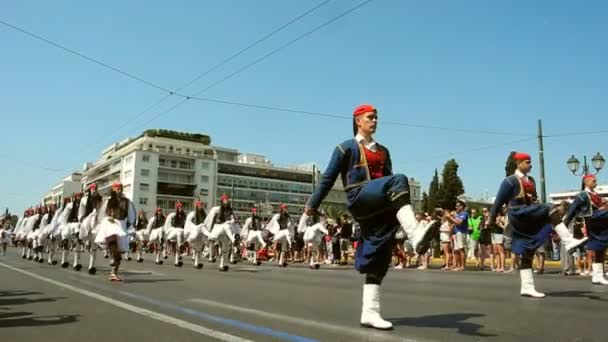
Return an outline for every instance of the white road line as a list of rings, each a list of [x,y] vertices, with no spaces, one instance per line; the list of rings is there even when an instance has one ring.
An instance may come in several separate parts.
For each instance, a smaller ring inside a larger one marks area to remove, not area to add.
[[[72,291],[85,296],[96,299],[100,301],[141,315],[153,319],[195,332],[218,340],[229,342],[255,342],[250,340],[211,329],[169,316],[146,309],[118,301],[108,297],[86,290],[82,289],[20,269],[8,265],[0,261],[0,265],[6,268],[31,277]]]
[[[266,311],[262,311],[223,303],[199,298],[192,298],[187,301],[201,304],[207,306],[239,312],[253,315],[260,317],[302,326],[306,326],[315,329],[322,329],[345,335],[352,336],[358,340],[363,337],[370,341],[391,341],[416,342],[416,340],[406,338],[394,335],[390,333],[382,333],[366,329],[357,329],[350,327],[346,327],[300,318],[277,314],[270,313]]]

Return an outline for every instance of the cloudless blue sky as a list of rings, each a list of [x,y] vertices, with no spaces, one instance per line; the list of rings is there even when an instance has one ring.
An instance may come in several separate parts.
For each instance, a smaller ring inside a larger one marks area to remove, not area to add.
[[[395,169],[417,179],[427,188],[435,168],[440,170],[451,154],[458,161],[467,196],[494,195],[504,174],[504,160],[511,149],[532,152],[537,163],[537,140],[506,144],[526,137],[468,133],[386,125],[382,121],[485,130],[535,135],[537,118],[543,120],[545,134],[607,130],[608,96],[608,3],[604,1],[422,1],[375,0],[200,96],[266,105],[348,115],[360,102],[376,104],[381,115],[377,139],[390,148]],[[115,128],[162,97],[164,93],[0,25],[0,113],[2,125],[0,160],[0,207],[20,213],[26,205],[34,204],[71,169],[80,170],[84,162],[97,160],[101,149],[118,140],[141,133],[145,128],[163,128],[210,134],[213,144],[266,155],[277,164],[316,162],[324,168],[335,144],[353,135],[349,121],[191,101],[145,126],[141,123],[181,100],[174,97],[121,130]],[[323,0],[129,1],[23,1],[1,4],[0,18],[104,62],[168,88],[175,89],[222,60],[309,9]],[[362,1],[335,0],[181,92],[192,94]],[[565,160],[572,154],[590,156],[599,151],[608,159],[605,134],[545,139],[547,192],[576,188],[581,183],[567,171]],[[55,172],[16,162],[14,158],[44,167],[67,170]],[[601,172],[600,183],[608,181],[608,171]]]

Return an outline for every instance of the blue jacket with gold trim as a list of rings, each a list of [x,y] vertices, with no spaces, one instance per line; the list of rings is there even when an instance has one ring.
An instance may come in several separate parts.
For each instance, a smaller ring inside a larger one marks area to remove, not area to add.
[[[510,175],[504,179],[501,185],[497,194],[493,205],[491,209],[491,220],[495,219],[499,211],[503,205],[507,204],[511,207],[519,206],[523,205],[530,204],[526,199],[526,195],[524,191],[522,183],[516,175]],[[530,177],[530,181],[534,181]]]
[[[363,145],[353,138],[343,142],[335,148],[329,163],[315,192],[308,201],[308,207],[314,209],[318,208],[333,186],[338,176],[341,176],[342,183],[347,194],[347,206],[350,206],[351,200],[359,190],[360,186],[370,181],[371,179]],[[386,158],[384,169],[384,176],[392,175],[392,165],[390,155],[387,148],[377,143],[377,148],[384,151]]]
[[[589,217],[593,215],[593,207],[591,199],[587,191],[580,191],[575,198],[573,202],[569,207],[567,212],[563,220],[563,224],[569,225],[575,217]]]

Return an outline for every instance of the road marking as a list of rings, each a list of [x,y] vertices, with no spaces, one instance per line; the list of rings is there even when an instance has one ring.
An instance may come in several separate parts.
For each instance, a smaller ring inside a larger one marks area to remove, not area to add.
[[[124,291],[116,291],[125,296],[137,299],[160,307],[199,318],[204,320],[218,323],[257,334],[278,338],[286,341],[297,342],[319,342],[318,340],[301,336],[295,335],[285,332],[272,329],[267,327],[259,326],[238,320],[221,317],[171,303],[165,302],[139,294],[136,294]]]
[[[371,330],[358,329],[350,327],[345,327],[306,319],[288,316],[280,314],[274,314],[269,312],[252,309],[199,298],[194,298],[187,301],[198,303],[204,305],[253,315],[279,321],[287,322],[287,323],[310,327],[316,329],[322,329],[335,332],[343,335],[347,335],[359,339],[363,337],[370,341],[375,341],[379,340],[386,341],[396,341],[415,342],[415,340],[402,337],[395,336],[390,333],[382,333]]]
[[[0,265],[6,268],[31,277],[72,291],[85,296],[96,299],[100,301],[147,317],[153,319],[195,332],[218,340],[230,342],[255,342],[250,340],[211,329],[166,315],[115,300],[111,298],[89,291],[82,289],[38,275],[34,273],[16,268],[0,262]]]

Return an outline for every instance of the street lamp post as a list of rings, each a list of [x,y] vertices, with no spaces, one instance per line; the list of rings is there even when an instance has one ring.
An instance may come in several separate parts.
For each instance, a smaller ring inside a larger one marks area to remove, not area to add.
[[[567,167],[573,174],[577,176],[590,174],[597,175],[603,167],[605,163],[605,160],[602,155],[598,152],[591,160],[593,168],[597,171],[593,173],[590,172],[590,168],[587,162],[587,156],[583,157],[582,173],[576,174],[580,166],[580,162],[573,154],[567,161]]]

